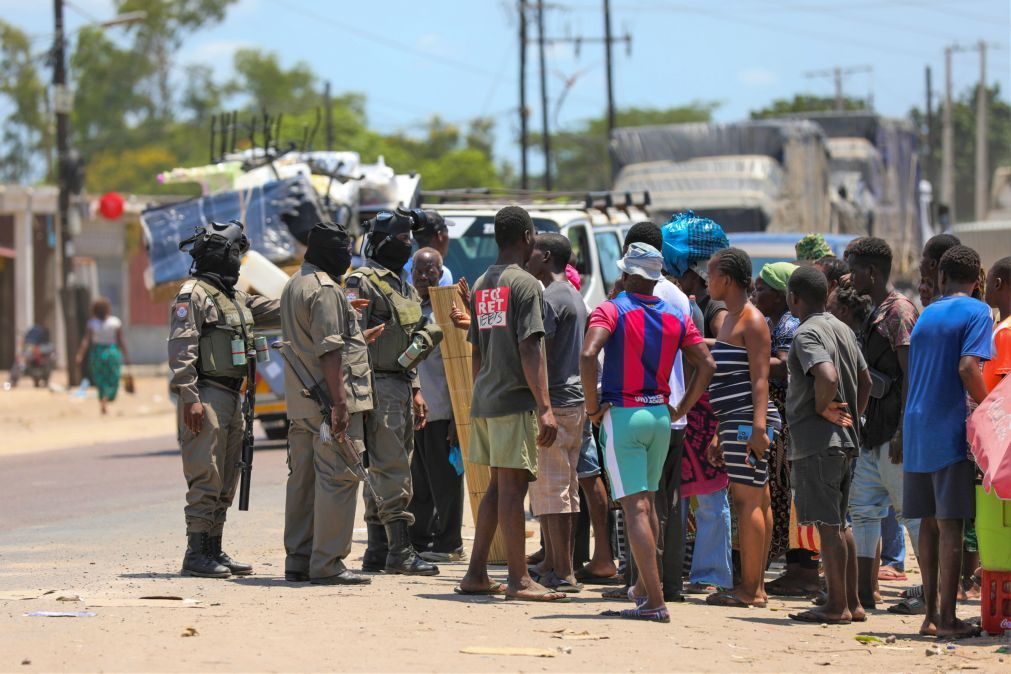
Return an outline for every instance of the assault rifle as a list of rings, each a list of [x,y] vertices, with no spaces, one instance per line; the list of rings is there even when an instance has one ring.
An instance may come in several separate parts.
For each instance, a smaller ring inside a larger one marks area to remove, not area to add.
[[[377,492],[359,454],[353,446],[346,435],[334,436],[330,427],[331,413],[333,405],[329,395],[322,385],[315,381],[304,364],[291,346],[290,342],[279,341],[272,344],[272,348],[278,351],[287,365],[295,375],[302,387],[301,396],[312,400],[318,405],[322,418],[320,429],[320,438],[325,443],[333,442],[342,461],[353,474],[366,485],[379,507],[384,502]]]

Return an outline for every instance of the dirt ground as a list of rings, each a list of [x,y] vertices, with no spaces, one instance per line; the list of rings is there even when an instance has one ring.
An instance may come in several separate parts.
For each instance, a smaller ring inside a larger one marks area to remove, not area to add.
[[[169,397],[167,376],[140,376],[135,378],[136,390],[134,394],[126,394],[121,387],[116,401],[110,405],[109,415],[100,416],[95,388],[90,388],[82,398],[76,391],[67,392],[60,385],[66,380],[61,372],[53,377],[54,390],[33,387],[31,381],[24,378],[11,390],[0,390],[0,428],[2,432],[0,455],[42,451],[73,446],[85,446],[130,439],[146,438],[175,432],[175,409]],[[7,373],[0,371],[0,381],[7,381]]]
[[[1011,672],[1011,656],[996,651],[1011,644],[1006,639],[982,638],[941,646],[941,655],[926,655],[937,641],[916,636],[920,619],[874,611],[865,625],[830,627],[793,623],[786,614],[806,607],[805,600],[772,599],[768,610],[705,607],[701,597],[671,607],[671,625],[644,624],[601,617],[599,612],[628,605],[603,599],[593,585],[566,604],[537,604],[458,596],[452,591],[465,570],[465,564],[442,565],[443,575],[431,578],[376,576],[371,586],[349,589],[287,584],[283,579],[284,447],[257,453],[252,510],[230,514],[225,547],[238,559],[255,563],[256,575],[226,580],[185,579],[177,575],[183,549],[182,519],[183,483],[171,431],[171,416],[161,379],[143,383],[134,399],[126,397],[107,420],[98,419],[95,400],[69,403],[64,395],[22,390],[0,394],[0,506],[14,514],[0,536],[0,672],[316,671],[429,672],[730,672],[854,671],[911,672],[962,670]],[[97,458],[54,485],[55,472],[46,462],[64,461],[68,453],[40,452],[60,442],[78,458],[94,453]],[[139,429],[162,435],[125,452],[123,443],[103,449],[93,446],[135,436]],[[350,565],[357,566],[366,543],[361,507]],[[466,654],[481,648],[535,648],[540,655]],[[149,407],[139,426],[117,414],[133,405]],[[887,604],[919,576],[912,572],[909,583],[883,583]],[[69,618],[27,616],[36,611],[90,612],[95,615]],[[978,600],[960,606],[961,617],[979,616]],[[19,438],[15,452],[39,451],[37,455],[8,456],[11,438]],[[863,633],[883,641],[866,646],[854,638]],[[468,511],[464,545],[469,549],[473,532]],[[64,503],[51,494],[72,490]],[[505,569],[493,567],[492,576],[501,579]],[[194,601],[147,599],[170,596]]]

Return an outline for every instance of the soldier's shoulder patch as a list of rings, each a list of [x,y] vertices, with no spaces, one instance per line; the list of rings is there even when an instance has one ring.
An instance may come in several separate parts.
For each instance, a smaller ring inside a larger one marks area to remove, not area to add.
[[[179,302],[175,307],[174,314],[177,318],[181,320],[185,320],[189,315],[189,308],[187,303],[183,302]]]
[[[335,286],[335,283],[331,277],[326,273],[321,271],[315,273],[315,276],[320,285],[326,287],[331,287]]]
[[[197,281],[194,279],[190,279],[183,283],[177,296],[177,302],[188,302],[197,285]]]

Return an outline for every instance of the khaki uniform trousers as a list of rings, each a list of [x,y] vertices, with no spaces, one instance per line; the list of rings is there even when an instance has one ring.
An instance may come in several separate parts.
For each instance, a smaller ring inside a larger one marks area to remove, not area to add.
[[[411,457],[414,446],[414,431],[413,394],[410,382],[405,375],[376,372],[374,387],[375,408],[367,414],[365,429],[365,444],[368,454],[369,471],[378,494],[383,500],[382,508],[378,508],[369,490],[364,491],[365,507],[365,519],[368,524],[383,525],[400,520],[406,521],[411,526],[414,522],[414,516],[407,508],[413,496],[411,466]]]
[[[322,416],[313,418],[291,420],[288,438],[288,462],[289,472],[286,489],[284,542],[286,551],[285,572],[309,573],[310,578],[323,578],[339,574],[346,568],[342,560],[350,554],[354,525],[358,480],[340,457],[334,445],[322,443],[319,433]],[[358,452],[364,451],[364,413],[351,414],[347,434]]]
[[[240,394],[215,385],[200,383],[198,389],[205,413],[200,433],[195,435],[183,424],[183,403],[177,405],[177,420],[184,474],[187,484],[185,515],[187,534],[206,532],[213,536],[221,536],[227,512],[233,500],[238,482],[243,434],[242,399]]]

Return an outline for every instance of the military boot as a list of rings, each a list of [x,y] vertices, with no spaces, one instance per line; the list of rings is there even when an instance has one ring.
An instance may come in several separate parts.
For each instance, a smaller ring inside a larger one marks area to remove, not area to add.
[[[229,569],[210,556],[210,544],[208,532],[188,534],[188,546],[184,558],[181,575],[211,578],[227,578],[232,574]]]
[[[389,541],[389,551],[386,561],[385,571],[389,573],[412,575],[434,576],[439,574],[439,568],[418,556],[411,543],[408,523],[403,520],[397,520],[386,525],[386,530]]]
[[[368,546],[363,556],[362,571],[369,573],[382,573],[386,568],[386,562],[388,554],[388,542],[386,529],[382,525],[372,524],[367,524],[368,538]]]
[[[253,574],[253,569],[251,565],[238,562],[232,559],[227,553],[222,550],[222,535],[209,536],[209,555],[212,559],[228,569],[232,574],[243,576]]]

